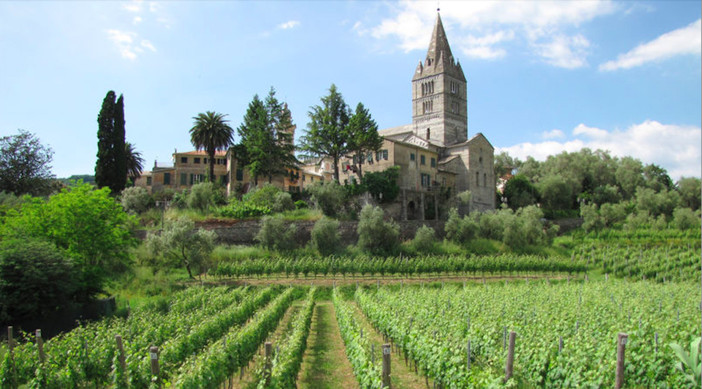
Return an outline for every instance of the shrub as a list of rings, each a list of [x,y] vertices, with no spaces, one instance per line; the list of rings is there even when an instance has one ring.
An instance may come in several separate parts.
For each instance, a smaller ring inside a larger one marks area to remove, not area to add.
[[[345,189],[335,181],[329,181],[327,182],[316,183],[307,187],[307,189],[312,196],[312,201],[316,204],[317,208],[321,209],[324,215],[329,216],[336,216],[338,212],[343,206],[345,198]]]
[[[435,231],[433,228],[423,225],[416,231],[414,239],[412,241],[412,245],[414,249],[418,252],[424,252],[429,253],[433,251],[436,242]]]
[[[308,205],[306,201],[302,200],[298,200],[294,202],[295,208],[296,209],[307,209],[308,207]]]
[[[486,239],[490,239],[494,240],[501,241],[503,237],[503,232],[504,228],[501,220],[500,213],[494,211],[486,212],[480,215],[478,223],[479,225],[479,235]]]
[[[271,210],[274,212],[282,212],[295,209],[295,206],[292,200],[291,193],[280,191],[274,195],[273,201],[271,204]]]
[[[187,202],[189,196],[189,192],[186,188],[182,192],[178,192],[174,193],[172,198],[171,207],[178,209],[184,209],[188,207]]]
[[[321,255],[327,256],[338,252],[341,246],[341,242],[339,230],[339,222],[335,220],[325,217],[321,217],[315,224],[311,232],[311,241],[312,247],[316,249]]]
[[[688,208],[676,208],[673,213],[673,220],[672,222],[674,227],[681,230],[692,229],[700,229],[700,218],[699,214],[696,214],[692,209]]]
[[[130,187],[123,190],[121,194],[121,203],[125,211],[132,214],[140,214],[144,212],[153,205],[153,200],[146,189],[142,187]]]
[[[261,223],[261,227],[255,238],[261,245],[269,249],[280,250],[292,250],[295,246],[295,238],[296,228],[294,224],[287,226],[285,224],[285,220],[279,216],[263,216]]]
[[[460,217],[456,209],[452,208],[449,212],[449,217],[446,223],[445,228],[446,236],[448,240],[458,243],[465,243],[475,238],[479,229],[478,223],[476,222],[474,218],[468,216]]]
[[[78,287],[76,273],[70,261],[66,259],[54,245],[48,242],[34,239],[21,238],[5,241],[0,244],[0,305],[0,322],[7,323],[32,318],[41,317],[65,307],[71,302]]]
[[[400,170],[399,166],[393,166],[379,172],[366,172],[363,177],[361,187],[366,190],[378,201],[382,203],[388,203],[394,201],[397,197],[399,193],[399,187],[397,183]]]
[[[259,206],[249,203],[233,200],[229,205],[218,208],[215,214],[222,217],[226,217],[238,219],[254,218],[270,214],[272,210],[266,206]]]
[[[203,212],[207,211],[211,207],[215,205],[215,186],[210,182],[202,182],[193,186],[187,198],[187,204],[188,208],[195,209]]]
[[[398,251],[399,247],[399,226],[393,222],[385,222],[383,219],[383,209],[373,206],[369,204],[362,208],[357,229],[359,238],[358,245],[361,249],[369,252],[375,255],[392,255]]]
[[[273,208],[272,204],[275,202],[276,195],[282,192],[282,190],[275,186],[270,184],[266,184],[261,187],[255,188],[243,196],[242,201],[253,204],[259,206],[267,206]]]
[[[206,264],[214,247],[214,243],[216,235],[213,231],[208,231],[201,229],[194,230],[194,222],[183,218],[168,223],[160,234],[151,233],[148,235],[146,244],[149,251],[155,258],[160,259],[167,265],[172,266],[184,266],[188,272],[190,278],[193,278],[193,272],[199,274],[206,270]]]

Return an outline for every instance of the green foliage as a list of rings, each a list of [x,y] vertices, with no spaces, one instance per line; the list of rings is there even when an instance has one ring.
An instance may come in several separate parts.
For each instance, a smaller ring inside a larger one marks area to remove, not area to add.
[[[215,192],[219,190],[212,182],[202,182],[192,186],[190,192],[188,193],[186,202],[188,207],[202,212],[205,212],[215,205],[216,196]]]
[[[145,162],[142,156],[141,152],[137,152],[133,144],[129,142],[125,142],[125,152],[127,172],[128,178],[132,180],[132,183],[136,181],[136,179],[140,177]]]
[[[267,206],[260,206],[247,202],[237,201],[235,200],[230,202],[227,206],[217,208],[215,214],[219,216],[240,219],[254,218],[270,214],[272,210]]]
[[[700,229],[700,217],[699,212],[700,211],[696,212],[689,208],[684,208],[680,207],[675,209],[673,213],[673,220],[672,222],[675,228],[682,230],[691,229]]]
[[[311,232],[311,246],[318,251],[321,255],[326,256],[331,255],[339,251],[341,247],[341,242],[339,228],[340,223],[336,220],[325,217],[321,217],[315,224]]]
[[[193,117],[194,121],[193,127],[189,130],[191,137],[191,144],[198,150],[204,150],[208,156],[210,182],[214,183],[215,179],[214,168],[216,161],[215,155],[218,150],[226,150],[233,142],[233,129],[228,125],[228,121],[224,119],[226,115],[210,111],[204,113],[200,113],[195,117]]]
[[[637,187],[635,197],[636,211],[639,213],[646,212],[655,217],[661,215],[672,216],[673,211],[678,205],[680,201],[679,194],[675,191],[669,191],[664,189],[659,192],[656,192],[652,189],[644,187]]]
[[[457,198],[461,203],[465,205],[469,204],[472,198],[472,193],[468,190],[467,190],[457,194]]]
[[[425,225],[424,225],[416,230],[414,239],[412,241],[412,246],[417,252],[428,253],[433,252],[436,244],[436,238],[434,229]]]
[[[43,317],[68,306],[73,299],[78,286],[75,271],[71,263],[53,244],[43,241],[30,238],[15,239],[0,241],[0,323],[16,323],[24,319]]]
[[[504,196],[507,200],[507,204],[511,209],[516,210],[522,207],[535,204],[538,200],[538,192],[526,176],[519,174],[510,179],[505,185],[504,190]]]
[[[300,209],[307,209],[308,207],[308,205],[306,201],[302,200],[298,200],[294,202],[295,209],[299,210]]]
[[[9,192],[19,195],[25,194],[40,195],[48,194],[50,190],[50,181],[53,177],[50,164],[53,156],[53,152],[50,147],[43,146],[35,135],[20,129],[17,135],[6,136],[0,137],[0,192]]]
[[[293,134],[294,125],[292,121],[291,113],[286,104],[281,104],[275,96],[275,89],[271,88],[269,94],[263,103],[256,94],[249,105],[241,125],[237,130],[241,138],[240,147],[246,151],[240,157],[240,162],[248,169],[257,185],[259,177],[265,177],[271,180],[273,176],[287,173],[287,169],[295,169],[297,160],[294,155]]]
[[[158,262],[172,267],[179,266],[184,266],[188,272],[189,278],[194,278],[193,272],[199,273],[207,271],[207,262],[214,248],[214,243],[216,236],[215,232],[206,230],[199,228],[195,230],[193,221],[185,219],[179,219],[167,223],[164,230],[160,234],[156,233],[149,233],[146,243],[147,247],[151,254]]]
[[[8,212],[4,224],[0,225],[0,236],[3,240],[13,237],[23,238],[32,237],[43,239],[53,243],[75,261],[75,266],[80,275],[82,295],[86,298],[102,290],[103,283],[109,274],[123,270],[129,262],[129,248],[135,245],[137,241],[131,233],[136,220],[123,211],[123,207],[111,197],[109,187],[96,190],[89,184],[80,184],[73,187],[64,189],[47,200],[35,199],[22,205],[19,209]]]
[[[119,193],[125,188],[128,172],[125,135],[124,102],[121,94],[118,99],[114,91],[109,91],[103,101],[101,109],[97,119],[98,123],[98,145],[97,160],[95,170],[95,180],[98,187],[109,187],[113,193]]]
[[[334,84],[331,84],[328,95],[321,98],[321,105],[313,106],[308,114],[310,120],[307,126],[307,134],[300,139],[300,150],[310,156],[319,157],[328,157],[333,161],[334,169],[334,180],[339,181],[339,161],[349,150],[348,144],[350,136],[347,128],[351,114],[348,106]]]
[[[358,247],[365,251],[375,255],[390,255],[397,252],[399,248],[399,225],[394,222],[388,222],[384,221],[384,214],[382,209],[369,204],[363,207],[360,215],[357,229],[358,235]]]
[[[697,337],[691,341],[689,347],[689,352],[685,351],[684,348],[676,343],[672,343],[669,345],[675,353],[680,363],[676,364],[676,368],[684,374],[686,379],[689,384],[696,388],[702,386],[702,363],[700,357],[700,348],[701,338]]]
[[[343,205],[345,200],[345,193],[344,188],[335,181],[330,181],[326,182],[319,182],[307,187],[307,191],[312,195],[311,199],[315,204],[317,208],[321,209],[325,216],[336,216]]]
[[[271,207],[275,200],[276,195],[282,191],[281,189],[273,185],[269,184],[264,184],[263,186],[254,188],[247,193],[243,196],[242,201],[253,204],[259,206],[266,206]]]
[[[383,139],[378,133],[378,128],[376,123],[372,118],[368,110],[359,101],[354,114],[350,117],[347,130],[349,138],[348,141],[348,149],[356,155],[355,162],[356,170],[360,179],[363,180],[364,177],[362,171],[364,157],[369,154],[379,151],[383,143]]]
[[[562,210],[571,209],[574,199],[571,185],[560,175],[553,175],[544,178],[539,182],[538,187],[540,197],[545,208],[552,210]]]
[[[295,204],[293,203],[291,194],[287,192],[281,191],[276,193],[273,200],[271,208],[274,212],[282,212],[291,210],[295,209]]]
[[[120,196],[120,201],[126,212],[133,214],[141,214],[154,205],[154,201],[145,188],[141,187],[130,187],[123,190]]]
[[[296,226],[292,224],[286,226],[285,220],[280,216],[264,216],[261,221],[261,227],[254,239],[264,247],[274,250],[279,250],[283,251],[293,249],[296,245],[295,237],[296,231]]]
[[[479,226],[474,219],[467,215],[461,218],[455,208],[449,209],[449,217],[445,225],[446,238],[450,241],[457,243],[466,243],[475,238],[478,232]]]
[[[685,207],[693,209],[691,210],[700,210],[702,189],[701,188],[701,179],[694,177],[687,178],[683,177],[677,183],[677,187],[680,194],[681,204]]]
[[[400,191],[397,181],[399,177],[400,170],[400,166],[393,166],[379,172],[368,172],[363,176],[362,181],[363,185],[373,197],[373,198],[382,203],[389,203],[394,201],[397,197]]]

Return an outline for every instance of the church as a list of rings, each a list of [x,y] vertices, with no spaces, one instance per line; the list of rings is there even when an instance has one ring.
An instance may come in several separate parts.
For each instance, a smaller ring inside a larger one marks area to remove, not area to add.
[[[459,61],[453,56],[439,13],[437,17],[425,59],[418,64],[412,78],[412,124],[379,130],[384,139],[381,152],[363,157],[363,171],[381,171],[396,165],[400,168],[399,185],[401,189],[402,219],[424,219],[427,212],[437,214],[431,207],[438,211],[438,204],[443,198],[470,190],[471,196],[469,203],[462,205],[461,213],[495,209],[495,197],[494,148],[481,132],[468,138],[467,95],[467,82]],[[347,170],[342,174],[347,176],[354,175],[353,171]]]

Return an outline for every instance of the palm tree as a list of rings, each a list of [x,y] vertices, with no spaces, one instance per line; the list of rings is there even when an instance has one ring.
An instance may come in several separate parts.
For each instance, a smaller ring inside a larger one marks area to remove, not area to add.
[[[200,113],[194,118],[194,125],[190,130],[192,144],[198,150],[204,149],[209,158],[209,174],[211,183],[215,181],[214,170],[216,151],[227,149],[233,142],[233,130],[227,123],[228,121],[223,119],[226,115],[214,112],[208,111],[205,113]]]
[[[143,169],[144,161],[141,153],[135,150],[134,146],[129,142],[125,142],[126,165],[127,167],[127,176],[131,179],[133,183],[139,178]]]

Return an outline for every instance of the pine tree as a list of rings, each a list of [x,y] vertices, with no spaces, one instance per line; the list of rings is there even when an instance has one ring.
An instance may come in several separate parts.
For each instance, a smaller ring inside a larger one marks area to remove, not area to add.
[[[312,109],[308,114],[310,120],[307,135],[301,138],[301,150],[305,152],[310,156],[332,158],[334,166],[334,179],[339,183],[339,161],[349,150],[348,146],[349,138],[348,127],[350,111],[342,96],[337,90],[336,86],[332,84],[329,90],[329,95],[322,97],[322,104],[312,107]]]
[[[349,149],[357,156],[354,160],[359,179],[363,179],[362,168],[362,163],[364,158],[369,159],[368,155],[372,156],[372,152],[378,152],[382,146],[383,142],[383,138],[378,133],[378,126],[362,103],[358,102],[354,115],[350,118],[348,126],[349,140]]]
[[[286,173],[287,169],[296,167],[297,161],[294,155],[293,132],[295,127],[292,121],[291,113],[286,104],[281,104],[275,96],[275,91],[272,87],[264,103],[256,94],[248,108],[238,132],[241,138],[240,148],[246,150],[245,159],[237,155],[239,162],[247,168],[254,179],[254,184],[258,185],[258,177],[267,177],[270,184],[274,176]]]
[[[95,171],[95,179],[98,187],[109,187],[113,193],[118,193],[126,187],[127,175],[127,166],[125,146],[125,127],[123,97],[121,94],[118,100],[114,91],[109,91],[103,101],[101,110],[98,116],[98,146],[97,159]]]

